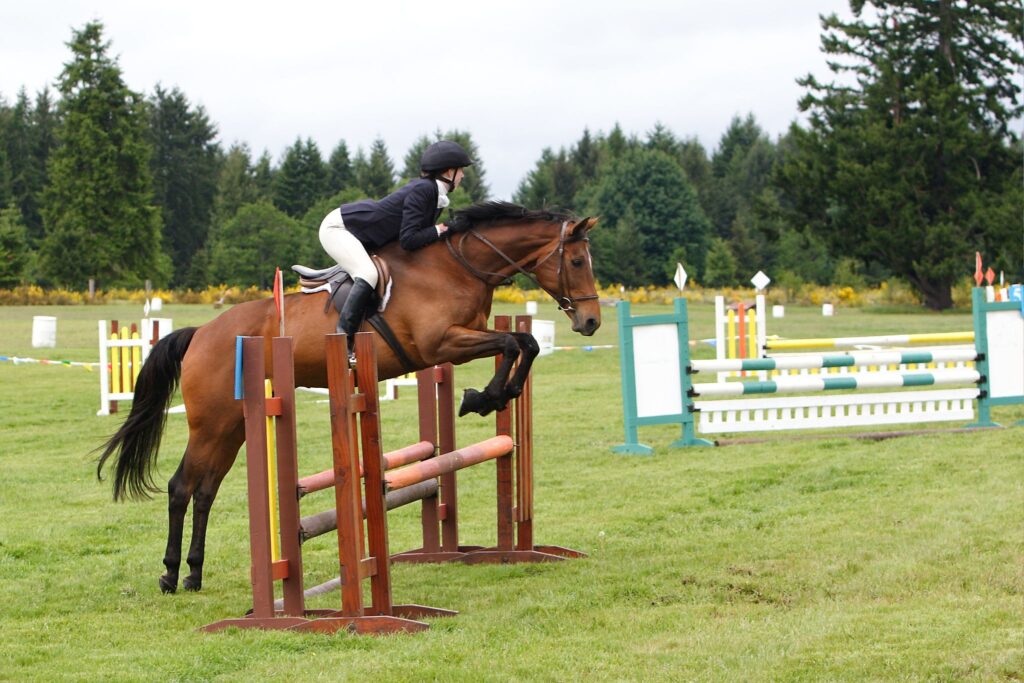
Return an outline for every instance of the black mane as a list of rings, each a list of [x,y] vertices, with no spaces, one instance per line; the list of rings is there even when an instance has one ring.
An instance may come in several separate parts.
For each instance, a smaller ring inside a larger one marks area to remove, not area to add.
[[[490,224],[500,222],[520,221],[525,222],[542,220],[551,222],[571,220],[575,217],[569,212],[550,209],[530,210],[524,207],[513,203],[502,201],[487,201],[454,211],[453,217],[448,223],[449,228],[454,232],[463,232],[485,224]]]

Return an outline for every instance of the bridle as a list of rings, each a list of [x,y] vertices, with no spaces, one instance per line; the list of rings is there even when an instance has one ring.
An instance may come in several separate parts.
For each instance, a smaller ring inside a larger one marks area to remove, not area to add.
[[[511,283],[511,276],[496,272],[482,271],[471,264],[464,254],[466,239],[471,236],[483,243],[506,262],[553,298],[558,304],[560,311],[576,311],[576,302],[598,299],[598,294],[570,297],[570,286],[568,282],[568,272],[564,266],[565,246],[568,242],[590,242],[586,236],[571,240],[567,239],[569,222],[564,220],[561,227],[558,244],[553,250],[535,263],[532,269],[528,271],[507,255],[492,242],[475,230],[470,230],[461,234],[456,247],[454,237],[446,240],[449,251],[455,260],[474,276],[489,286],[496,286]],[[533,274],[536,270],[558,253],[557,274],[560,292],[556,293],[543,286]],[[498,277],[497,283],[491,280]]]

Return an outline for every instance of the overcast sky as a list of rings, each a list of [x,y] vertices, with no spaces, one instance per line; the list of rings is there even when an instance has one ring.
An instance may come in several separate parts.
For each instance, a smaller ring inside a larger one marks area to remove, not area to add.
[[[130,88],[150,94],[157,83],[181,89],[194,104],[201,104],[218,128],[221,143],[247,142],[256,154],[268,149],[276,162],[297,137],[312,137],[326,157],[341,138],[353,154],[382,136],[398,168],[408,148],[420,135],[455,128],[469,131],[478,145],[494,197],[509,198],[545,147],[570,146],[586,129],[607,132],[618,122],[627,133],[644,134],[660,121],[680,137],[696,136],[711,153],[733,115],[751,113],[773,138],[799,117],[797,76],[828,73],[819,42],[821,12],[850,16],[846,0],[737,0],[488,2],[456,0],[429,2],[307,2],[303,0],[246,3],[186,0],[172,2],[44,0],[0,3],[0,93],[10,103],[22,86],[31,94],[54,83],[71,53],[66,46],[73,29],[100,19]]]

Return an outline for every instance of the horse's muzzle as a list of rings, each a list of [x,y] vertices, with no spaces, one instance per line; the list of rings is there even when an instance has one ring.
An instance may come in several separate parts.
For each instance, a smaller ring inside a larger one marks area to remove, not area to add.
[[[600,326],[600,319],[595,317],[586,317],[584,318],[574,318],[572,327],[573,331],[584,336],[592,336]]]

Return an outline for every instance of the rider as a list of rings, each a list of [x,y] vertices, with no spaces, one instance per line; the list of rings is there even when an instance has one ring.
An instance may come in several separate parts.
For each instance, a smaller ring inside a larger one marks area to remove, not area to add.
[[[463,178],[463,169],[474,164],[465,149],[456,142],[444,140],[429,145],[421,157],[421,176],[379,201],[365,200],[343,205],[326,216],[319,229],[319,237],[324,250],[352,276],[353,286],[342,307],[336,331],[347,333],[350,352],[356,333],[373,300],[379,274],[368,254],[397,239],[404,249],[412,251],[438,240],[448,229],[446,225],[437,223],[441,210],[449,205],[448,193],[458,187]]]

